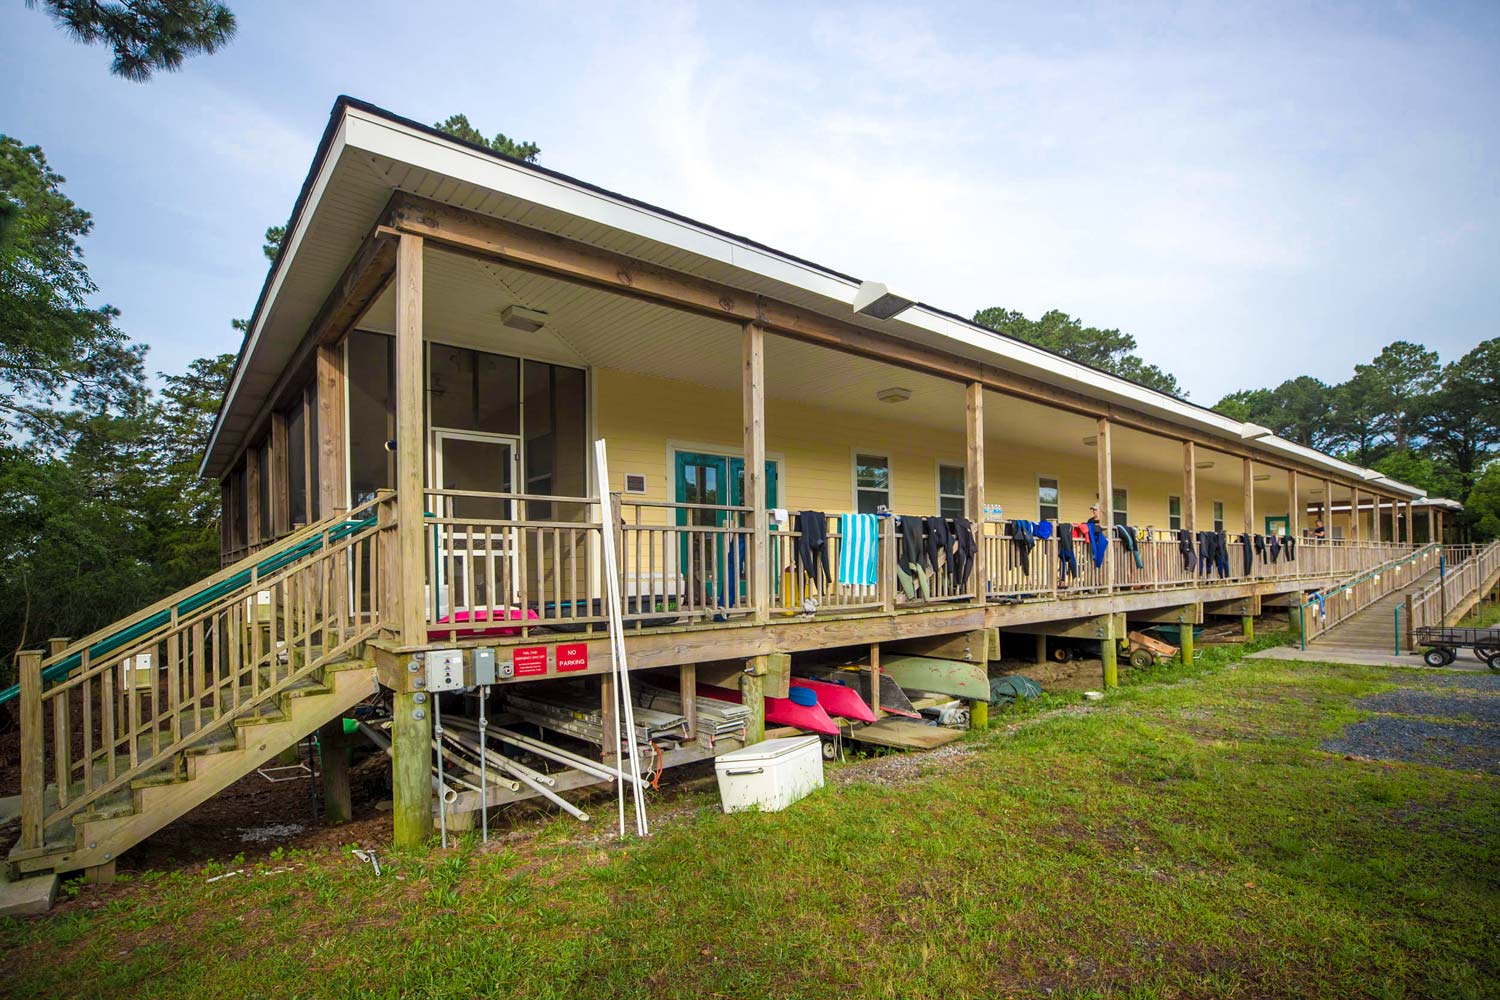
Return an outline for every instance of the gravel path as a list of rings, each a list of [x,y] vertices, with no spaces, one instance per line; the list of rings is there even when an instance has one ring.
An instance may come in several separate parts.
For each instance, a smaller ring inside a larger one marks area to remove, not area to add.
[[[1340,736],[1324,742],[1324,750],[1358,757],[1423,764],[1458,770],[1500,775],[1500,676],[1443,674],[1423,678],[1422,687],[1403,688],[1363,698],[1356,705],[1379,714],[1348,726]]]

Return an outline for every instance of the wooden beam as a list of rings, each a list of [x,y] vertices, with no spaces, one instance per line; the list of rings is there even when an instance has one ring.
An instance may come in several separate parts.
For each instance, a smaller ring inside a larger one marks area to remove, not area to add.
[[[751,604],[755,622],[769,622],[771,597],[766,479],[764,331],[757,323],[746,323],[742,330],[742,421],[744,464],[744,494],[741,501],[751,508],[750,570]]]
[[[1360,511],[1360,490],[1356,487],[1351,487],[1350,516],[1350,530],[1349,539],[1358,542],[1361,538]]]
[[[976,534],[977,547],[971,574],[974,581],[974,604],[985,605],[987,585],[984,500],[985,465],[984,444],[984,387],[982,382],[975,381],[968,384],[966,392],[966,434],[967,440],[965,482],[965,510]]]
[[[18,846],[23,850],[41,848],[44,836],[44,802],[46,782],[44,746],[41,664],[43,656],[41,650],[23,650],[15,655],[19,677],[20,783],[21,828]]]
[[[1184,429],[1168,421],[1033,378],[996,368],[962,356],[900,338],[724,284],[658,266],[557,235],[398,191],[388,205],[381,230],[419,236],[454,252],[502,261],[507,266],[605,290],[740,325],[753,322],[774,334],[960,382],[979,381],[995,392],[1096,418],[1105,417],[1122,426],[1180,440]],[[1200,443],[1231,456],[1244,457],[1253,454],[1239,438],[1202,434]]]
[[[1095,445],[1099,501],[1100,523],[1104,530],[1107,542],[1104,567],[1107,590],[1112,590],[1115,577],[1114,570],[1115,548],[1113,533],[1113,493],[1111,423],[1107,418],[1100,417],[1096,422],[1096,440]]]
[[[415,644],[426,641],[425,577],[423,469],[424,418],[423,365],[423,239],[403,234],[398,249],[396,299],[396,349],[397,475],[396,479],[399,559],[401,568],[400,601],[400,633],[404,643]]]
[[[1182,524],[1185,529],[1191,532],[1196,532],[1197,491],[1196,476],[1196,444],[1192,441],[1183,441],[1183,465],[1184,487]]]
[[[1324,479],[1323,484],[1324,488],[1323,517],[1325,532],[1325,539],[1331,540],[1333,536],[1333,481]]]

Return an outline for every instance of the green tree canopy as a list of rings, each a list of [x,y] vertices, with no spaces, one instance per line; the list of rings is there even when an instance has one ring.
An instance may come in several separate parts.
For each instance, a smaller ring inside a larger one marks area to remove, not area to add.
[[[121,0],[112,3],[101,0],[40,0],[42,5],[60,26],[82,43],[108,45],[113,51],[112,73],[130,81],[145,82],[157,70],[177,71],[188,55],[215,52],[232,38],[237,27],[234,15],[226,5],[212,0]],[[27,0],[27,7],[37,7],[39,0]]]
[[[1135,337],[1117,330],[1084,326],[1082,322],[1059,310],[1050,310],[1035,321],[1020,312],[1002,307],[990,307],[976,311],[973,321],[994,331],[1038,346],[1070,359],[1131,380],[1150,388],[1184,398],[1187,394],[1174,376],[1138,357]]]
[[[41,149],[0,134],[0,203],[9,204],[8,220],[0,237],[0,440],[12,437],[19,426],[33,433],[50,418],[50,409],[69,391],[98,402],[123,399],[133,391],[140,374],[142,349],[132,345],[115,324],[117,311],[108,306],[92,307],[87,300],[97,290],[85,265],[79,240],[92,229],[91,218],[62,192],[63,178],[51,170]]]
[[[442,121],[435,123],[435,127],[457,138],[480,145],[525,162],[535,162],[541,150],[535,142],[522,142],[513,140],[502,133],[497,133],[493,139],[488,139],[477,129],[471,125],[465,114],[455,114]]]

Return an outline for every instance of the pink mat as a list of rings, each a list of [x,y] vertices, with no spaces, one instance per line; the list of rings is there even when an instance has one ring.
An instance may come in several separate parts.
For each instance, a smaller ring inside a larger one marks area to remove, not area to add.
[[[766,721],[829,735],[839,735],[840,730],[821,705],[801,706],[787,698],[764,697]],[[700,683],[697,690],[700,696],[742,704],[742,696],[738,690]],[[799,679],[793,686],[803,686]]]
[[[452,634],[457,638],[465,638],[488,635],[513,636],[520,634],[520,628],[499,624],[503,621],[538,620],[540,616],[532,609],[509,608],[493,610],[459,611],[442,617],[428,627],[428,637],[430,641],[446,640],[450,634],[448,626],[467,623],[480,626],[454,629]]]

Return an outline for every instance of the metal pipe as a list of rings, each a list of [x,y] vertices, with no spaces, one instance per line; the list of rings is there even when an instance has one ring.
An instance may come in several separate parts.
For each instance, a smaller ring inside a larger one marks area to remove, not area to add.
[[[548,799],[573,816],[583,822],[588,822],[590,818],[588,814],[564,799],[551,789],[533,781],[528,777],[508,759],[503,759],[500,765],[518,779],[540,795]]]
[[[633,780],[628,774],[624,774],[618,769],[597,761],[593,761],[562,748],[502,727],[495,727],[499,739],[576,769],[607,780],[617,780],[623,776],[625,780]]]
[[[394,756],[390,738],[375,727],[359,720],[357,724],[364,735],[388,756]],[[450,803],[457,800],[458,792],[441,781],[434,766],[432,770],[432,789],[439,794],[440,801],[446,801]]]
[[[460,754],[454,754],[451,759],[471,774],[483,780],[487,778],[496,781],[514,791],[519,790],[519,784],[492,771],[486,772],[477,765],[466,759]],[[475,754],[479,748],[451,732],[445,731],[444,738],[451,746]]]
[[[440,699],[438,693],[432,692],[431,697],[433,712],[434,733],[437,739],[435,748],[437,752],[437,768],[440,782],[444,782],[444,754],[441,744],[443,733],[440,710]],[[446,802],[443,796],[439,796],[439,810],[442,848],[446,849],[448,845],[446,819]]]
[[[479,717],[479,736],[481,781],[484,786],[481,795],[481,808],[482,842],[487,844],[488,840],[487,818],[488,812],[487,787],[487,764],[485,731],[487,727],[486,704],[489,692],[488,684],[480,688]]]

